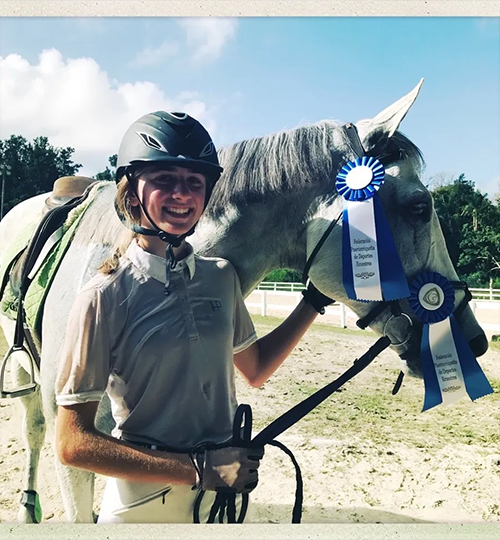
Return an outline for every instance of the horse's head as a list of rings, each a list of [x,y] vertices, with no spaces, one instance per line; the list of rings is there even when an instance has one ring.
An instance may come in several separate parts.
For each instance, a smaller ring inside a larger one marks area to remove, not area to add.
[[[361,151],[378,159],[384,163],[386,172],[385,181],[378,193],[388,222],[407,278],[410,283],[421,272],[430,270],[440,273],[451,281],[459,280],[449,255],[438,217],[434,209],[431,195],[420,179],[423,163],[423,159],[417,147],[396,130],[417,97],[422,81],[412,92],[383,111],[371,120],[364,120],[356,124],[359,140],[357,145],[347,137],[344,146],[344,163],[339,163],[339,167],[359,156],[361,143]],[[398,302],[404,315],[394,316],[388,304],[378,314],[374,309],[380,304],[375,302],[360,302],[347,299],[342,283],[341,256],[341,227],[337,226],[326,240],[311,266],[309,276],[318,289],[348,306],[376,332],[390,337],[394,348],[413,375],[421,376],[420,349],[422,325],[415,317],[407,301]],[[477,357],[484,354],[489,346],[484,333],[464,299],[466,291],[458,289],[455,296],[455,315],[472,350]],[[342,201],[330,193],[323,196],[307,228],[307,250],[309,257],[331,221],[338,217],[342,207]]]

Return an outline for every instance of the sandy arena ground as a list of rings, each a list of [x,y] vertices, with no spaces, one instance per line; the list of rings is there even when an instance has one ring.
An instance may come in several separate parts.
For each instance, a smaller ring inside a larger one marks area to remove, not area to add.
[[[301,467],[304,479],[304,503],[303,522],[320,523],[380,522],[385,523],[429,522],[448,523],[500,522],[500,490],[499,408],[500,353],[499,349],[491,349],[479,362],[497,392],[473,403],[466,399],[446,408],[439,407],[421,414],[423,382],[415,379],[406,380],[398,396],[391,396],[391,390],[399,370],[398,359],[393,352],[386,351],[342,391],[329,398],[328,402],[278,439],[293,451]],[[240,402],[251,403],[254,415],[255,432],[317,389],[334,379],[375,341],[374,335],[333,332],[324,325],[314,325],[280,370],[260,389],[249,388],[240,377],[237,382]],[[262,523],[290,523],[296,475],[289,458],[277,449],[268,446],[260,470],[261,482],[253,494],[247,522]],[[18,403],[4,401],[0,406],[0,522],[15,522],[21,493],[25,455],[21,439],[21,409]],[[51,446],[53,432],[50,426],[42,453],[38,486],[45,522],[64,522],[63,508],[55,476]],[[104,480],[98,477],[95,504],[98,511]],[[260,322],[257,327],[261,335],[271,330],[270,324]]]

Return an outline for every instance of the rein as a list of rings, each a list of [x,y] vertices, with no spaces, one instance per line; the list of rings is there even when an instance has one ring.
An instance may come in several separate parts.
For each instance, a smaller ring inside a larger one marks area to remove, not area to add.
[[[302,514],[303,490],[303,482],[300,468],[292,452],[280,442],[274,439],[295,424],[325,400],[347,382],[363,370],[384,350],[392,344],[387,336],[383,336],[363,354],[360,358],[355,360],[352,366],[339,377],[292,408],[276,419],[251,440],[251,432],[252,414],[250,405],[244,404],[239,405],[236,411],[233,426],[233,435],[232,442],[233,446],[247,447],[271,445],[279,448],[289,456],[295,468],[296,474],[296,484],[295,501],[292,513],[292,523],[300,523]],[[208,523],[223,522],[226,515],[229,523],[243,523],[248,505],[248,494],[242,494],[242,505],[238,517],[236,517],[236,493],[230,489],[218,490],[208,518]],[[193,523],[200,523],[200,506],[205,492],[200,490],[195,500],[193,512]]]

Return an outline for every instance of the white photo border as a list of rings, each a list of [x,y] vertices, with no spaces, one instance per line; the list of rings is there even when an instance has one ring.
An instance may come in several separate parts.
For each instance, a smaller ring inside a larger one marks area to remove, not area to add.
[[[1,0],[0,5],[0,17],[32,17],[99,16],[104,17],[165,16],[210,16],[239,17],[294,16],[299,17],[316,16],[439,17],[500,17],[500,0],[383,0],[289,0],[285,1],[267,0],[202,0],[198,1],[180,0]],[[90,540],[163,540],[167,538],[205,540],[276,540],[280,539],[301,540],[306,538],[310,540],[379,540],[396,538],[400,540],[419,540],[425,538],[431,540],[470,540],[480,538],[484,540],[497,540],[500,536],[500,523],[466,524],[343,524],[258,525],[254,524],[216,526],[203,524],[199,525],[123,525],[51,524],[37,525],[0,524],[0,538],[11,540],[48,540],[56,539],[75,540],[84,538]]]

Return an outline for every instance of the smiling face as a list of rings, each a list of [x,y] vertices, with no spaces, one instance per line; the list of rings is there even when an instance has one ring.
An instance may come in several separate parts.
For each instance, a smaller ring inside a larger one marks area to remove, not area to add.
[[[204,209],[206,186],[206,178],[203,174],[184,167],[172,166],[165,166],[160,169],[152,168],[146,168],[138,178],[136,187],[138,196],[154,224],[164,232],[178,236],[186,233],[199,221]],[[151,224],[145,214],[141,210],[141,226],[151,229]],[[132,195],[131,202],[132,206],[139,206],[139,202],[136,197]]]

